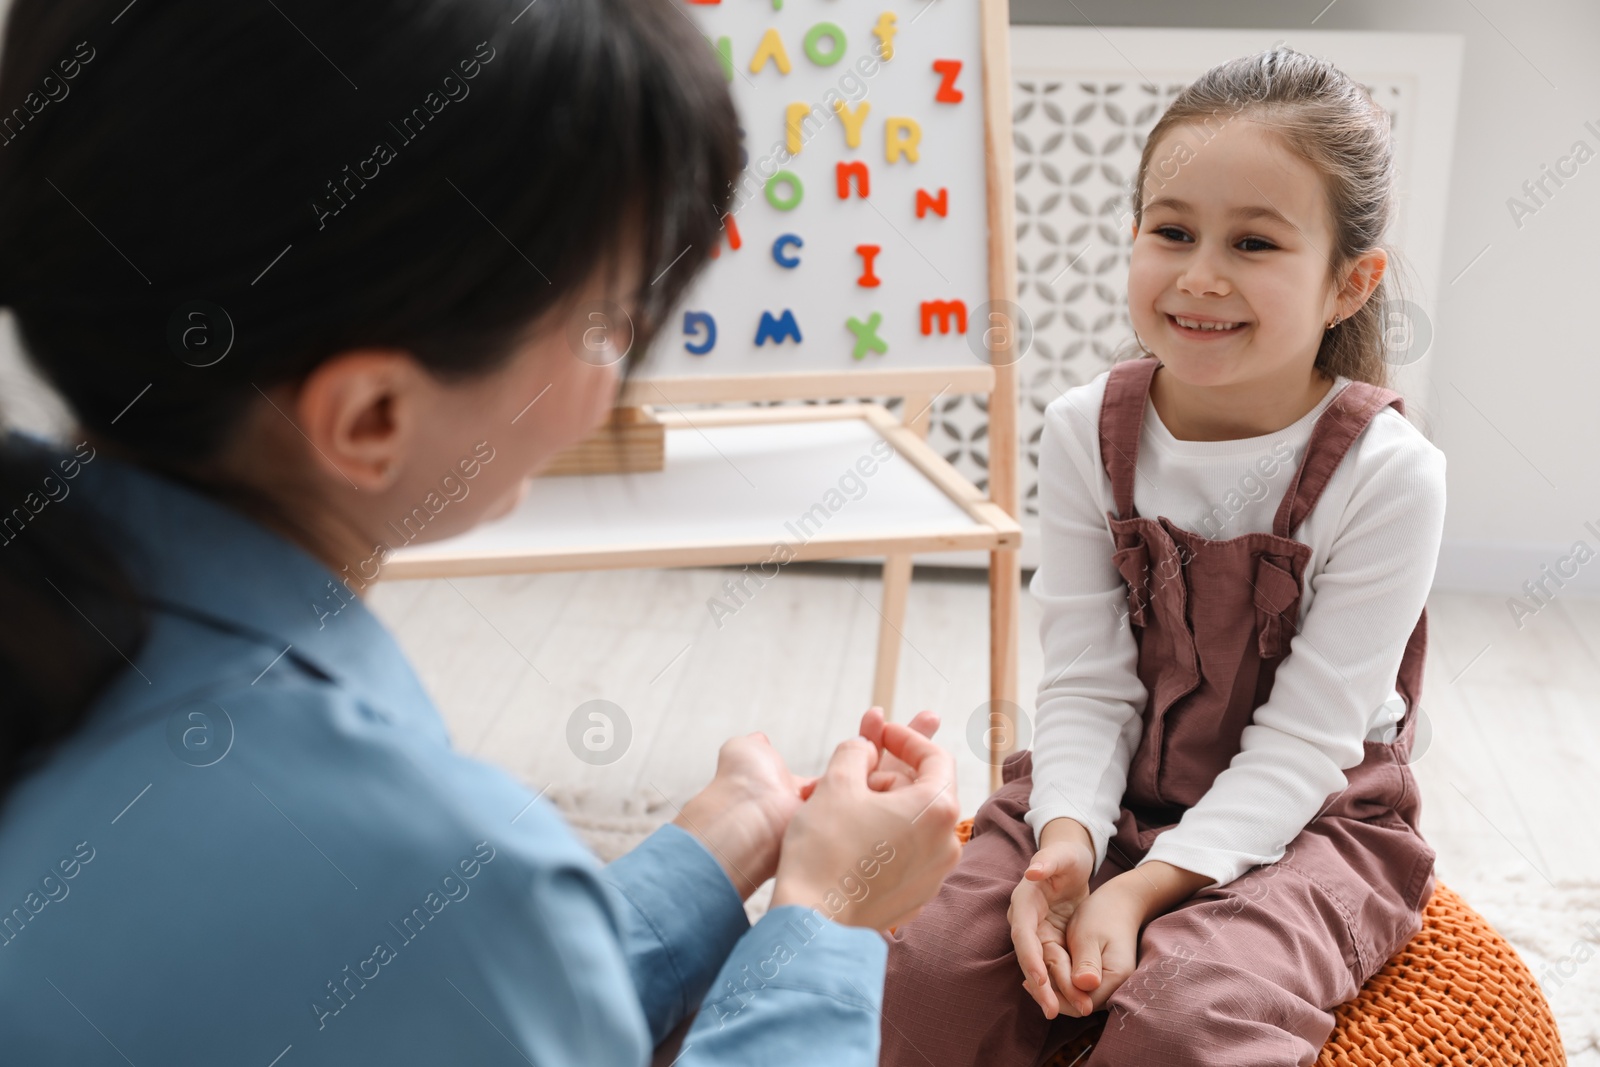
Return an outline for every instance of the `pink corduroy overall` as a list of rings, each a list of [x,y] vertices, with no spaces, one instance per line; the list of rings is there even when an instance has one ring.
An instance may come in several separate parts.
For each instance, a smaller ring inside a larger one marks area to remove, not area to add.
[[[1395,685],[1407,707],[1392,742],[1366,742],[1363,762],[1346,772],[1348,784],[1291,843],[1278,863],[1254,867],[1230,883],[1208,887],[1143,928],[1136,969],[1095,1017],[1048,1020],[1024,988],[1006,917],[1010,896],[1037,848],[1025,818],[1031,794],[1031,752],[1014,753],[1003,765],[1004,784],[979,808],[970,842],[937,898],[891,938],[885,994],[882,1063],[887,1067],[1033,1067],[1100,1018],[1107,1026],[1083,1067],[1275,1067],[1314,1063],[1334,1024],[1330,1009],[1349,1000],[1421,926],[1421,912],[1432,892],[1434,852],[1417,831],[1418,795],[1408,764],[1420,696],[1426,640],[1425,609],[1407,641]],[[1141,424],[1157,359],[1147,357],[1118,364],[1110,372],[1099,422],[1101,452],[1114,492],[1114,560],[1128,587],[1128,617],[1138,644],[1138,673],[1149,694],[1116,828],[1091,889],[1135,865],[1229,765],[1299,626],[1300,597],[1311,548],[1292,539],[1353,442],[1384,406],[1404,407],[1397,393],[1351,381],[1320,415],[1274,521],[1273,531],[1214,541],[1133,510],[1133,489]]]

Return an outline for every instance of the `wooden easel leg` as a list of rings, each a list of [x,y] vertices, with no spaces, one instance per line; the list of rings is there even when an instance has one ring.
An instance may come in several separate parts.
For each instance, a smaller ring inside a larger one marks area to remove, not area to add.
[[[886,719],[893,719],[893,706],[909,585],[913,566],[912,555],[904,553],[892,553],[886,556],[882,577],[883,591],[876,667],[873,690],[873,704],[883,708]]]
[[[1017,724],[1012,721],[1011,709],[1017,705],[1018,680],[1017,635],[1019,620],[1020,560],[1015,549],[991,552],[990,573],[990,710],[989,751],[991,792],[1000,788],[1003,759],[1016,747]]]

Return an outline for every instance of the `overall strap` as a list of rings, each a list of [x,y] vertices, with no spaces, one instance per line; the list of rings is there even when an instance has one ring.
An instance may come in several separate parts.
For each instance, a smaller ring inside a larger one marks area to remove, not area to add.
[[[1303,458],[1295,471],[1274,519],[1274,534],[1289,539],[1310,514],[1331,477],[1354,442],[1381,410],[1392,405],[1403,415],[1405,410],[1403,399],[1393,391],[1360,381],[1351,381],[1334,399],[1316,421]]]
[[[1113,365],[1110,370],[1099,418],[1099,441],[1103,466],[1110,480],[1118,519],[1127,519],[1134,516],[1133,500],[1135,472],[1141,429],[1152,378],[1160,363],[1156,358],[1142,357]]]

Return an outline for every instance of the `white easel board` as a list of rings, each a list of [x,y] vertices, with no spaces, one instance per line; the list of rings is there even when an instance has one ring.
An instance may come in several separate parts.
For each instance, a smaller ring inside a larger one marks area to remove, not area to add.
[[[956,477],[946,466],[930,479],[925,458],[912,458],[891,443],[901,431],[890,415],[871,405],[843,405],[813,410],[801,421],[776,421],[766,412],[697,415],[694,425],[670,419],[666,443],[670,472],[534,479],[525,497],[509,515],[446,541],[417,544],[396,555],[386,573],[395,578],[603,568],[744,562],[777,569],[796,560],[833,558],[862,551],[929,550],[994,546],[996,524],[1006,528],[1006,517],[987,501],[956,499],[946,486]],[[1016,544],[1016,527],[1010,523],[1010,544]]]
[[[991,299],[989,194],[986,167],[983,19],[988,0],[924,0],[918,3],[872,5],[831,1],[691,0],[681,8],[699,26],[722,65],[741,118],[747,166],[737,186],[717,257],[696,281],[636,373],[644,380],[801,375],[943,368],[988,372],[982,312]],[[967,373],[963,387],[983,387],[989,377]],[[641,403],[653,399],[647,387],[636,394]]]

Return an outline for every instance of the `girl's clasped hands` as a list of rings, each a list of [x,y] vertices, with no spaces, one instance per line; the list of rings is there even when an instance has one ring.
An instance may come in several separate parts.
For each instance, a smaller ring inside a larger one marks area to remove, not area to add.
[[[1060,818],[1047,823],[1040,836],[1040,847],[1013,893],[1007,916],[1025,987],[1049,1019],[1061,1014],[1080,1018],[1100,1010],[1133,971],[1138,959],[1139,936],[1143,926],[1211,882],[1209,878],[1155,860],[1116,875],[1091,892],[1090,883],[1095,870],[1095,850],[1088,830],[1074,819]]]

